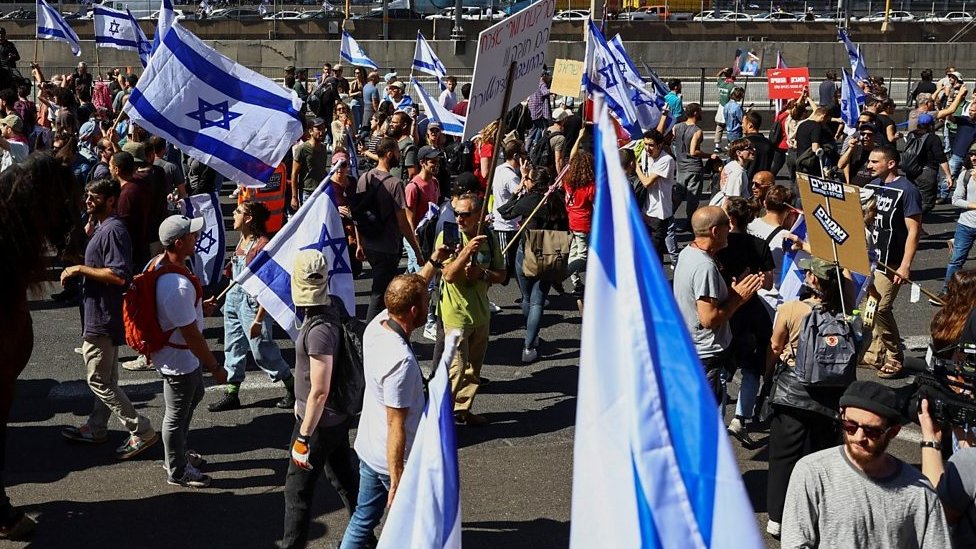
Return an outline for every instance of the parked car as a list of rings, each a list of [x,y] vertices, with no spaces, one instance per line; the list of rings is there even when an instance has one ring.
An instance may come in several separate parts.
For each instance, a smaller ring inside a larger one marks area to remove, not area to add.
[[[259,20],[263,18],[261,14],[257,9],[239,8],[225,8],[215,10],[208,15],[206,19],[217,20]]]
[[[751,20],[759,22],[776,22],[780,21],[787,22],[799,21],[800,19],[795,14],[787,12],[772,12],[754,16]]]
[[[299,19],[304,20],[343,20],[345,17],[345,13],[341,11],[332,9],[334,10],[319,10],[303,12],[299,15]]]
[[[264,18],[266,20],[298,20],[302,18],[302,12],[292,11],[283,10],[265,15]]]
[[[748,14],[742,13],[728,13],[719,18],[719,20],[728,21],[752,21],[752,16]]]
[[[184,11],[180,9],[174,9],[173,11],[176,20],[183,20],[188,18]],[[153,21],[158,20],[159,10],[157,10],[146,16],[138,19],[143,20],[151,20]]]
[[[897,10],[892,10],[888,19],[889,21],[896,22],[914,21],[915,17],[910,12]],[[862,17],[857,21],[864,22],[883,22],[885,19],[885,12],[877,12],[867,16]]]
[[[955,12],[950,12],[945,15],[941,17],[940,22],[970,22],[974,19],[973,15],[966,12],[960,11]]]
[[[714,11],[701,12],[695,15],[692,19],[694,21],[713,21],[722,20],[723,16],[730,14],[734,14],[735,12],[722,10],[716,15]]]
[[[507,14],[500,10],[493,10],[489,8],[485,8],[470,6],[462,7],[461,16],[462,20],[500,20],[505,18]],[[430,20],[448,20],[452,21],[456,18],[454,8],[445,8],[434,14],[426,16],[425,19]]]
[[[585,10],[564,10],[557,13],[553,18],[554,21],[584,21],[590,17],[589,11]]]
[[[25,19],[36,19],[36,12],[32,10],[20,9],[15,9],[1,16],[0,15],[0,19],[4,20]]]
[[[390,19],[409,20],[423,20],[423,15],[410,9],[404,8],[389,8],[388,12]],[[353,19],[383,19],[383,10],[379,8],[372,10],[366,14],[353,17]]]

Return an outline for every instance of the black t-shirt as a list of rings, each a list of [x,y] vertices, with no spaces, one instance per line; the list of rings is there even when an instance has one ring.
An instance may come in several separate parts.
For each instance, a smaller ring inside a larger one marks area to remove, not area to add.
[[[755,155],[754,159],[747,168],[747,172],[750,179],[759,171],[770,171],[773,157],[774,148],[773,144],[764,135],[756,133],[745,136],[750,142],[755,149]]]
[[[930,81],[919,81],[911,94],[911,101],[914,102],[919,94],[933,94],[937,91],[937,87],[935,83]]]
[[[881,144],[890,144],[887,133],[888,131],[888,127],[895,125],[891,118],[881,113],[877,113],[876,118],[877,122],[876,124],[878,131],[875,136],[875,141]]]
[[[827,117],[825,120],[825,124],[829,132],[828,136],[833,136],[837,135],[841,123],[833,121],[836,119],[840,119],[842,114],[840,105],[835,103],[829,109]]]
[[[583,119],[577,114],[573,114],[564,120],[563,133],[566,139],[565,140],[562,153],[564,158],[569,158],[572,149],[575,144],[583,125]]]
[[[765,241],[747,233],[729,233],[728,238],[728,245],[718,252],[717,258],[719,262],[722,276],[727,285],[731,285],[733,277],[739,279],[747,268],[751,274],[768,271],[772,271],[775,267],[770,248]]]
[[[795,138],[797,146],[796,148],[798,156],[803,154],[807,150],[811,149],[813,143],[817,143],[818,145],[822,145],[825,131],[823,126],[819,123],[813,120],[805,120],[798,126],[795,134]]]
[[[877,199],[878,213],[875,221],[874,234],[880,261],[895,269],[899,267],[903,259],[908,232],[905,218],[918,216],[922,214],[921,196],[916,186],[903,176],[883,185],[879,179],[875,179],[871,185]]]
[[[871,183],[875,178],[868,165],[870,151],[862,147],[856,156],[852,155],[850,162],[850,171],[851,177],[850,184],[862,187]]]
[[[941,140],[935,135],[930,132],[923,135],[925,140],[921,154],[921,158],[925,167],[938,170],[940,165],[947,160]]]

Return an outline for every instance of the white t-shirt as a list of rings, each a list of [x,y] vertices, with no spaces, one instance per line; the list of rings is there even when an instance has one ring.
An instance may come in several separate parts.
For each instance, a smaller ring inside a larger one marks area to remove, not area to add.
[[[752,195],[749,186],[748,174],[745,168],[741,166],[738,162],[733,160],[726,164],[722,171],[721,175],[720,184],[722,192],[728,197],[734,196],[748,198]]]
[[[777,236],[769,240],[768,246],[774,261],[773,278],[773,286],[770,290],[760,289],[758,293],[767,305],[767,312],[773,317],[777,308],[783,302],[778,290],[781,275],[785,251],[783,245],[788,231],[765,221],[760,218],[755,218],[747,227],[747,233],[751,235],[766,241],[775,229]]]
[[[439,97],[439,102],[442,106],[448,110],[452,110],[457,104],[457,99],[455,93],[447,89],[442,91]]]
[[[2,150],[2,158],[0,158],[0,171],[5,170],[13,164],[23,162],[29,156],[29,149],[27,145],[19,142],[12,141],[8,141],[9,150]]]
[[[156,285],[157,315],[162,331],[175,329],[169,340],[172,344],[187,345],[178,327],[186,326],[195,321],[202,333],[204,326],[202,304],[202,300],[198,301],[195,287],[188,278],[179,274],[171,273],[159,277]],[[196,356],[188,349],[180,349],[167,346],[151,355],[152,364],[164,375],[182,375],[192,373],[200,367],[200,363]]]
[[[514,231],[518,230],[520,218],[509,220],[504,220],[498,212],[499,208],[508,202],[513,199],[513,195],[521,180],[521,175],[518,170],[506,162],[496,168],[496,172],[494,176],[492,188],[493,196],[493,228],[497,231]]]
[[[388,436],[386,408],[409,408],[404,428],[406,436],[404,459],[409,455],[425,405],[424,387],[421,369],[413,353],[400,336],[381,324],[390,317],[385,309],[367,327],[364,334],[364,365],[366,384],[363,408],[354,447],[360,459],[376,472],[385,475],[389,474],[387,459],[387,442]]]
[[[667,219],[673,215],[672,191],[676,176],[676,164],[673,157],[663,152],[656,159],[645,153],[642,157],[642,168],[645,174],[654,174],[660,176],[648,190],[648,196],[645,208],[645,214],[649,217],[656,219]]]

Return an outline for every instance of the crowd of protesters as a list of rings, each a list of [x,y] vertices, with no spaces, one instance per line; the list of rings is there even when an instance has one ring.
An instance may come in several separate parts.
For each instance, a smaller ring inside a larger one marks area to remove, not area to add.
[[[39,66],[30,66],[36,100],[28,83],[0,93],[0,170],[12,169],[32,155],[51,155],[71,173],[87,213],[77,222],[88,238],[61,243],[56,252],[64,268],[57,300],[82,305],[84,374],[97,404],[85,424],[63,428],[63,437],[82,444],[104,443],[110,416],[117,416],[129,432],[116,453],[121,460],[135,457],[162,440],[170,485],[207,488],[206,459],[187,445],[194,410],[203,397],[202,366],[227,388],[207,409],[214,413],[240,408],[246,355],[286,390],[278,406],[295,412],[285,493],[284,547],[306,545],[313,485],[324,469],[351,517],[340,548],[370,547],[387,504],[393,500],[425,402],[423,373],[409,341],[415,329],[435,343],[434,364],[456,331],[450,374],[456,425],[478,429],[491,421],[476,411],[484,361],[493,354],[490,328],[497,285],[517,283],[525,333],[520,360],[527,364],[546,356],[544,312],[550,290],[570,294],[583,311],[588,243],[596,194],[593,128],[582,105],[550,94],[548,74],[525,102],[466,142],[448,134],[416,104],[395,72],[386,74],[325,63],[320,78],[309,82],[307,70],[285,67],[283,83],[303,100],[304,135],[284,158],[277,195],[254,198],[250,189],[234,187],[233,229],[241,236],[227,264],[228,276],[237,276],[340,161],[330,179],[345,229],[354,273],[371,277],[365,316],[365,400],[360,418],[337,409],[331,393],[343,307],[328,293],[329,270],[320,251],[305,250],[292,267],[292,298],[305,316],[293,366],[284,360],[273,337],[273,321],[252,295],[235,286],[219,302],[195,280],[192,258],[202,221],[178,214],[178,201],[190,195],[223,191],[219,173],[127,120],[121,110],[139,78],[120,70],[93,76],[82,62],[73,73],[46,78]],[[884,547],[949,543],[950,532],[960,548],[976,534],[959,518],[973,515],[973,479],[942,475],[930,455],[924,481],[920,472],[884,452],[906,418],[894,411],[888,388],[859,381],[819,392],[788,381],[803,320],[815,309],[853,314],[855,293],[848,271],[820,259],[804,262],[805,284],[799,298],[785,299],[779,288],[785,253],[808,245],[790,232],[801,210],[797,173],[838,179],[860,187],[871,256],[880,261],[864,292],[877,303],[873,328],[864,334],[859,362],[882,378],[901,377],[905,361],[892,308],[900,286],[907,282],[926,218],[937,204],[950,202],[962,209],[940,303],[956,303],[973,272],[962,270],[976,234],[975,208],[976,107],[959,73],[950,67],[937,84],[924,72],[903,134],[893,121],[895,106],[879,80],[862,83],[870,95],[855,129],[842,124],[833,73],[820,87],[820,104],[805,92],[769,119],[743,107],[744,92],[726,69],[718,74],[723,103],[715,115],[681,98],[681,81],[671,80],[660,125],[620,149],[619,161],[630,181],[656,255],[673,271],[675,299],[718,399],[736,374],[741,382],[729,433],[749,450],[769,444],[769,533],[793,547],[825,544],[816,533],[841,530],[887,537]],[[118,382],[123,292],[136,272],[158,270],[158,321],[172,345],[123,367],[156,370],[163,376],[166,411],[159,431],[133,408]],[[568,232],[567,269],[559,281],[526,269],[528,229]],[[204,316],[223,307],[225,348],[221,365],[200,332]],[[437,101],[454,113],[465,115],[471,86],[449,78]],[[938,313],[941,338],[954,343],[974,329],[971,315]],[[30,520],[3,497],[0,536],[23,537]],[[367,194],[374,200],[380,223],[365,232],[352,219]],[[700,125],[707,115],[721,120],[710,148]],[[887,497],[900,500],[884,517],[871,509]],[[922,426],[927,440],[939,433],[925,411]],[[359,156],[359,177],[348,174],[350,155]],[[431,204],[436,212],[433,232],[424,230]],[[752,434],[769,429],[769,438],[759,443]],[[817,506],[825,490],[833,505]],[[895,203],[880,199],[897,190]],[[354,446],[348,431],[359,426]]]

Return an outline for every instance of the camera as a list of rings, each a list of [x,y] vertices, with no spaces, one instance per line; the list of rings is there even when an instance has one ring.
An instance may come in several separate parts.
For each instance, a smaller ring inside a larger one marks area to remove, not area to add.
[[[929,413],[937,422],[965,428],[976,427],[976,344],[961,344],[952,348],[959,350],[952,359],[940,358],[930,347],[927,353],[925,370],[916,374],[913,395],[911,399],[911,410],[917,414],[921,407],[921,399],[927,399],[929,403]]]

